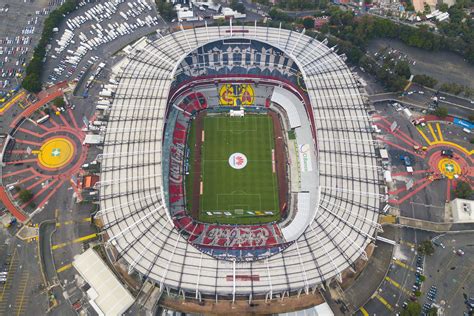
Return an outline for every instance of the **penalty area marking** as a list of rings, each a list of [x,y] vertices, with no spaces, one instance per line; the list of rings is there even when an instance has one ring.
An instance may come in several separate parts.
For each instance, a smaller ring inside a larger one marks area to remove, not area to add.
[[[220,207],[219,198],[220,196],[222,201],[223,196],[231,197],[238,196],[249,196],[258,197],[259,205],[260,206],[259,209],[262,209],[261,203],[262,204],[261,198],[261,194],[257,193],[236,193],[232,192],[234,193],[223,193],[217,194],[217,205],[218,209],[223,209]],[[229,210],[233,210],[237,208],[238,207],[230,207],[228,206],[232,206],[245,205],[243,204],[229,204],[227,205],[229,209]],[[242,191],[236,191],[239,192],[244,192]],[[247,206],[250,208],[250,205]]]

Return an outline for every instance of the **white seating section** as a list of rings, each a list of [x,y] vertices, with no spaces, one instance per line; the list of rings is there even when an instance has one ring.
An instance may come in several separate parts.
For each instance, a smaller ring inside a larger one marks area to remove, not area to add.
[[[315,39],[284,29],[260,27],[238,27],[223,26],[198,28],[180,31],[162,37],[138,51],[132,52],[124,66],[113,102],[105,137],[100,188],[100,211],[98,215],[104,225],[106,240],[116,251],[114,260],[125,259],[131,272],[135,271],[155,282],[160,288],[194,298],[209,297],[235,300],[237,296],[270,297],[284,293],[292,295],[300,291],[307,292],[317,288],[325,280],[339,277],[344,270],[350,268],[358,258],[366,256],[365,249],[380,227],[378,223],[380,173],[376,159],[375,144],[370,131],[370,123],[357,85],[349,69],[337,54]],[[178,66],[187,54],[205,43],[229,37],[252,39],[270,44],[287,53],[296,62],[302,73],[312,108],[317,137],[320,195],[317,215],[297,241],[283,251],[262,261],[248,262],[232,262],[219,260],[203,253],[189,244],[174,227],[166,208],[161,165],[162,146],[163,132],[166,116],[167,98]],[[239,276],[252,276],[251,281]]]

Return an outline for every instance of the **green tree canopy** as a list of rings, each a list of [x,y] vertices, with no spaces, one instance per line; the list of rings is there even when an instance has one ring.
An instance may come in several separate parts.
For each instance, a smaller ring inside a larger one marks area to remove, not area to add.
[[[34,72],[26,75],[22,82],[22,87],[27,90],[34,93],[41,91],[42,87],[41,81],[38,73]]]
[[[26,68],[26,74],[22,82],[22,87],[31,92],[38,93],[42,88],[41,76],[43,71],[43,63],[46,53],[45,48],[53,36],[53,28],[58,27],[65,17],[77,7],[78,0],[66,0],[62,5],[50,13],[48,17],[45,19],[42,33],[38,44],[33,51],[33,57]]]
[[[413,80],[413,82],[432,88],[435,87],[438,81],[434,78],[426,75],[414,75]]]
[[[411,73],[409,65],[406,61],[401,61],[397,63],[394,70],[400,76],[406,78],[404,79],[409,79],[411,75]]]
[[[19,198],[22,203],[25,203],[29,201],[33,198],[33,193],[30,191],[26,189],[24,189],[19,192]]]
[[[425,255],[432,255],[434,252],[434,247],[431,241],[432,240],[423,240],[418,247],[418,252]]]
[[[62,97],[58,97],[53,100],[53,104],[57,107],[63,107],[65,106],[65,102],[63,98]]]
[[[438,314],[438,309],[435,307],[433,306],[429,309],[428,310],[426,315],[429,316],[437,316]]]
[[[439,107],[432,113],[435,115],[441,118],[444,118],[448,116],[448,109],[444,107]]]
[[[463,181],[459,181],[456,186],[455,193],[456,197],[464,199],[467,199],[471,197],[473,193],[473,191],[469,183]]]
[[[240,13],[245,13],[246,11],[245,5],[237,0],[232,0],[230,7],[231,9]]]
[[[177,15],[173,7],[173,4],[164,0],[155,0],[155,2],[157,9],[161,16],[165,21],[170,22],[177,17]]]
[[[442,12],[447,12],[449,8],[448,4],[447,3],[443,3],[439,5],[439,10]]]
[[[421,313],[421,309],[422,311],[421,305],[417,302],[409,302],[406,309],[402,310],[401,312],[401,316],[419,316]]]
[[[306,29],[310,29],[314,28],[314,19],[309,17],[308,17],[303,20],[303,25],[305,28]]]

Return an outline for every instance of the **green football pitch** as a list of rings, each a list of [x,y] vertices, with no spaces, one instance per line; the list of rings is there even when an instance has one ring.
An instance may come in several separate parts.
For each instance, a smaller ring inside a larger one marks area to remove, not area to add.
[[[243,117],[232,117],[221,115],[210,115],[203,118],[204,138],[201,131],[197,131],[193,120],[188,140],[190,151],[190,173],[186,179],[186,193],[189,210],[193,205],[191,190],[199,190],[199,220],[205,222],[231,224],[255,224],[276,221],[280,220],[277,177],[272,164],[272,151],[275,147],[272,117],[265,115],[247,115]],[[247,165],[242,169],[234,169],[229,163],[229,157],[234,153],[243,153],[247,158]],[[201,155],[201,165],[200,172],[194,169],[195,149],[196,139],[203,139]],[[193,186],[193,178],[199,176],[202,183],[199,187]]]

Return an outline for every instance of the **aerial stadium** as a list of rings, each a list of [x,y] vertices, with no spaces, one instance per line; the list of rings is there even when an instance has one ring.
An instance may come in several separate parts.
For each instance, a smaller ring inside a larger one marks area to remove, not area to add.
[[[147,280],[160,290],[162,300],[174,296],[190,302],[243,302],[266,301],[315,294],[329,282],[342,282],[346,273],[355,273],[368,256],[368,249],[379,231],[378,216],[383,197],[376,151],[378,142],[373,138],[365,100],[352,73],[345,63],[345,56],[337,54],[337,49],[304,34],[286,29],[255,26],[235,26],[230,25],[187,29],[160,35],[154,40],[147,40],[127,49],[127,56],[115,69],[118,84],[104,133],[104,151],[101,157],[100,210],[96,215],[106,242],[106,254],[111,264],[124,271],[124,279]]]

